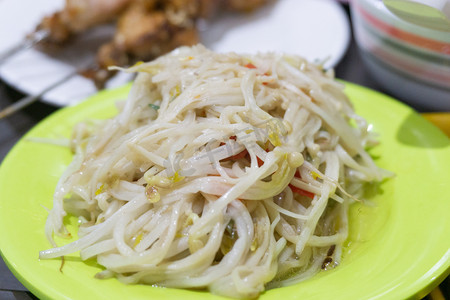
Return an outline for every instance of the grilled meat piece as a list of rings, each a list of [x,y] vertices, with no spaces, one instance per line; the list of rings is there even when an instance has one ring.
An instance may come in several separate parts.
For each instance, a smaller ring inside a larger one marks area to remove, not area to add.
[[[264,5],[269,1],[267,0],[224,0],[226,1],[225,6],[228,10],[242,12],[250,12]]]
[[[132,0],[67,0],[63,10],[57,12],[50,16],[44,17],[41,23],[38,25],[37,30],[44,30],[48,31],[49,35],[45,42],[59,44],[66,42],[73,35],[84,31],[97,25],[112,21],[118,17]]]
[[[150,9],[141,1],[136,1],[128,7],[126,11],[120,17],[117,24],[116,33],[112,41],[102,46],[97,55],[97,63],[100,68],[99,72],[100,74],[94,77],[97,86],[101,87],[111,76],[105,76],[105,73],[101,70],[113,65],[125,66],[139,60],[148,60],[170,51],[177,47],[184,45],[193,45],[199,42],[199,38],[193,22],[182,22],[174,24],[169,18],[169,14],[163,10],[156,10]]]
[[[111,21],[117,20],[116,32],[112,40],[99,48],[96,58],[98,67],[84,72],[85,76],[92,78],[98,88],[102,88],[107,80],[114,75],[116,71],[108,71],[107,68],[114,65],[125,66],[140,60],[149,60],[166,53],[182,45],[193,45],[199,42],[199,37],[196,26],[197,20],[201,18],[211,18],[221,10],[244,12],[252,11],[270,0],[66,0],[66,4],[63,10],[43,19],[38,28],[48,30],[51,36],[46,40],[52,44],[61,44],[69,40],[71,36],[82,32],[97,25]]]

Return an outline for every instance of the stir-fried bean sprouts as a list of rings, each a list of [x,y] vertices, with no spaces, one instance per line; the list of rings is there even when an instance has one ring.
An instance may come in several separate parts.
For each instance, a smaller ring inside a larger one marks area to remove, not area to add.
[[[350,203],[362,196],[364,184],[384,179],[387,173],[377,167],[365,149],[374,143],[365,120],[356,114],[344,93],[342,84],[334,80],[332,72],[327,72],[299,57],[274,54],[243,55],[214,53],[199,45],[178,49],[151,62],[138,64],[125,71],[139,73],[125,102],[116,117],[100,123],[90,122],[76,126],[72,141],[74,159],[58,183],[54,197],[54,203],[46,224],[46,233],[54,248],[40,252],[40,258],[55,258],[79,251],[83,260],[93,257],[107,269],[98,274],[98,278],[115,277],[126,283],[143,283],[180,288],[208,288],[212,293],[239,298],[255,297],[266,288],[290,284],[309,278],[322,269],[329,269],[339,264],[343,243],[347,237],[347,211]],[[76,215],[81,221],[78,240],[58,248],[53,241],[53,233],[66,234],[62,218],[68,214]]]

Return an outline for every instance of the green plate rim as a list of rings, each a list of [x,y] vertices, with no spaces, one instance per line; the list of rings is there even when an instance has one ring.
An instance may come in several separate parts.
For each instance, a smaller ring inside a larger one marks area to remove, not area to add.
[[[126,85],[118,89],[103,91],[89,98],[85,101],[73,107],[67,107],[59,110],[45,118],[24,135],[10,151],[5,158],[0,166],[0,179],[6,178],[4,169],[9,165],[29,137],[42,126],[46,124],[63,117],[69,117],[73,110],[78,114],[84,110],[89,110],[94,104],[107,101],[113,101],[110,99],[117,99],[126,94],[129,89],[130,85]],[[383,94],[358,85],[342,81],[346,86],[346,90],[351,94],[367,94],[384,104],[389,104],[390,109],[397,110],[409,115],[431,131],[434,140],[442,142],[444,150],[439,149],[450,155],[449,139],[440,130],[423,118],[412,109],[406,105],[392,98]],[[406,298],[423,297],[428,293],[450,274],[450,246],[445,255],[423,276],[419,280],[415,285],[405,289],[397,295]],[[0,252],[5,262],[16,277],[34,294],[43,299],[52,299],[56,296],[60,296],[33,284],[32,280],[24,276],[18,271],[19,267],[15,261],[10,261],[9,256],[4,254],[5,242],[0,238]],[[0,235],[5,227],[0,219]],[[0,198],[0,208],[3,208],[2,202]],[[4,182],[0,182],[0,186],[4,186]],[[276,296],[276,293],[272,293],[271,296]],[[0,191],[0,196],[4,193]],[[319,278],[324,273],[320,273]],[[358,111],[358,104],[356,106]]]

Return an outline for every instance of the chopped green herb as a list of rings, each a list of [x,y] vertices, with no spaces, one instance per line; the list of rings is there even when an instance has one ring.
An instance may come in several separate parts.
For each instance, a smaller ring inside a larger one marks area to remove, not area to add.
[[[153,104],[149,104],[149,107],[154,108],[152,109],[157,110],[161,107],[160,106]]]

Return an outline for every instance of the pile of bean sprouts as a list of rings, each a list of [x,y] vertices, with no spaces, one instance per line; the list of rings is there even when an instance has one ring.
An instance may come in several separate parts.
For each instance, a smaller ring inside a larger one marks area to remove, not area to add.
[[[264,289],[292,284],[311,277],[322,269],[332,268],[339,264],[348,229],[347,214],[349,204],[361,197],[366,184],[382,180],[387,173],[376,166],[365,149],[375,143],[366,121],[355,113],[349,100],[343,92],[343,84],[335,81],[332,73],[299,57],[270,53],[252,55],[218,54],[198,45],[178,49],[151,62],[137,64],[125,71],[138,73],[127,100],[121,104],[119,114],[110,120],[77,124],[71,141],[75,157],[55,187],[54,202],[46,223],[46,235],[55,248],[39,252],[42,259],[55,258],[79,251],[83,260],[94,257],[106,269],[96,275],[100,278],[115,277],[125,283],[141,283],[178,288],[206,288],[215,294],[238,298],[256,298]],[[76,216],[81,224],[78,231],[79,240],[57,248],[52,234],[68,234],[62,222],[67,213]]]

